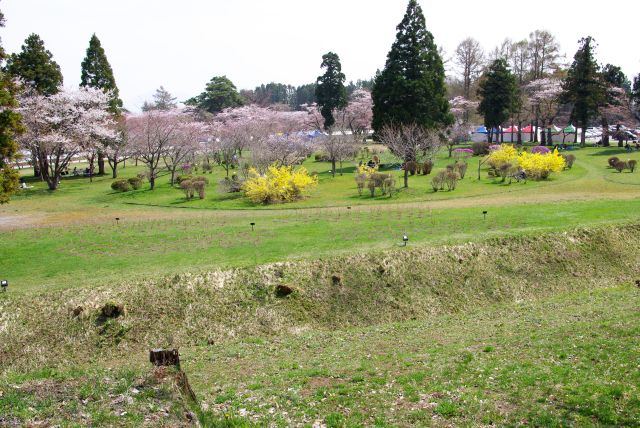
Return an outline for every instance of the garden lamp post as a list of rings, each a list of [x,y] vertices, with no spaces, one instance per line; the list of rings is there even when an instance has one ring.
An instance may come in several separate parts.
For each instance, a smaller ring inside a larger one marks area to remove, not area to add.
[[[486,211],[481,212],[483,213],[483,217],[485,221],[486,219],[486,217],[488,213],[488,211],[484,210]]]
[[[8,285],[8,281],[6,280],[1,280],[0,282],[0,286],[3,292],[6,292]]]
[[[407,234],[403,235],[403,246],[407,246],[407,243],[409,239],[407,235],[405,235]]]
[[[115,218],[116,222],[116,225],[119,225],[119,222],[120,218],[118,217]]]
[[[253,232],[254,230],[255,222],[251,222],[250,224],[252,229]]]

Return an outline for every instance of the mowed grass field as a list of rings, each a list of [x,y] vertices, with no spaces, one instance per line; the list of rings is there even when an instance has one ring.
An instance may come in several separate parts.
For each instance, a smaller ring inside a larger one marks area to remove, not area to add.
[[[179,272],[242,266],[300,258],[313,258],[344,252],[382,250],[400,245],[403,233],[409,235],[409,247],[476,240],[502,235],[569,229],[583,225],[631,221],[640,219],[640,173],[617,172],[607,167],[607,158],[614,155],[624,159],[640,159],[640,152],[629,153],[617,148],[588,148],[570,151],[578,157],[573,169],[554,175],[548,181],[505,184],[488,177],[484,165],[481,170],[481,180],[477,180],[478,158],[470,158],[468,172],[455,191],[433,192],[430,185],[432,175],[410,177],[410,189],[401,189],[402,171],[386,169],[396,176],[398,191],[391,196],[358,195],[354,179],[354,162],[345,163],[344,175],[330,176],[330,164],[308,160],[304,167],[319,174],[319,185],[305,200],[285,205],[255,206],[240,194],[226,194],[218,191],[216,184],[225,174],[219,166],[211,175],[207,199],[187,201],[180,190],[169,185],[168,175],[163,175],[156,190],[144,189],[123,193],[110,190],[111,177],[96,177],[91,184],[86,177],[63,178],[59,191],[49,192],[43,183],[27,180],[34,188],[20,192],[9,205],[0,207],[0,271],[15,292],[43,291],[67,287],[102,285],[127,279]],[[120,171],[122,177],[130,177],[145,169],[129,164]],[[444,151],[439,154],[434,172],[452,162]],[[382,160],[388,167],[398,163],[390,155],[382,154]]]

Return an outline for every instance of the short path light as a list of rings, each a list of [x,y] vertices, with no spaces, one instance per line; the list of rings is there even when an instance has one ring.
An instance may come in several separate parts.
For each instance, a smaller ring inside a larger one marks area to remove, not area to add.
[[[8,281],[6,280],[1,280],[0,282],[0,286],[3,292],[7,292],[6,291],[8,287]]]
[[[118,217],[115,218],[116,222],[116,225],[119,225],[119,222],[120,218]]]
[[[483,213],[483,217],[485,221],[486,219],[486,217],[488,213],[488,211],[484,210],[486,211],[481,212]]]
[[[404,246],[406,246],[409,239],[407,235],[405,235],[407,234],[403,235],[403,242]]]
[[[253,232],[254,230],[255,222],[251,222],[250,224],[252,229]]]

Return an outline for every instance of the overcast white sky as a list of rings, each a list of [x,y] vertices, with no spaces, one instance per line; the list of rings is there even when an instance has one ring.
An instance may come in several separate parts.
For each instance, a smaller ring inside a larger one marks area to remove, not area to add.
[[[226,75],[241,89],[272,81],[297,85],[314,81],[320,73],[321,56],[328,51],[339,53],[348,80],[370,77],[385,64],[386,55],[395,37],[395,28],[405,13],[407,0],[153,0],[0,0],[0,6],[7,20],[6,28],[0,32],[6,51],[15,53],[29,34],[34,32],[40,35],[62,69],[66,86],[78,85],[80,77],[80,65],[92,34],[97,33],[105,49],[126,107],[135,111],[162,84],[182,101],[199,93],[214,75]],[[597,52],[599,62],[619,65],[631,80],[640,70],[640,52],[637,42],[640,1],[616,0],[590,5],[588,1],[539,0],[533,1],[499,0],[465,1],[420,0],[429,29],[449,56],[461,40],[468,36],[476,37],[488,51],[507,37],[516,40],[526,38],[534,29],[546,29],[556,35],[569,61],[577,47],[577,41],[586,34],[595,37],[599,45]],[[577,4],[584,5],[585,12],[576,11]]]

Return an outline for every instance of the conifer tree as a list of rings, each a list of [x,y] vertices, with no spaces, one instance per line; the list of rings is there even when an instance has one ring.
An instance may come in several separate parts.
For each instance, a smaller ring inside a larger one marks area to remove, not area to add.
[[[563,92],[561,97],[564,102],[569,103],[573,105],[572,117],[576,120],[578,125],[582,128],[581,133],[581,145],[584,146],[586,138],[586,130],[590,120],[598,114],[600,108],[606,104],[606,89],[600,71],[600,67],[595,59],[594,50],[594,42],[593,38],[589,36],[580,40],[580,46],[574,57],[574,61],[568,71],[567,76],[562,86]]]
[[[492,62],[492,63],[481,78],[478,90],[478,95],[480,99],[480,103],[478,107],[478,112],[484,116],[484,123],[489,133],[489,142],[493,141],[494,134],[493,130],[496,129],[508,120],[512,112],[516,110],[519,102],[518,89],[516,78],[509,69],[505,60],[501,58]]]
[[[20,53],[15,53],[10,56],[7,62],[6,71],[10,74],[21,79],[32,87],[41,94],[46,95],[51,95],[57,93],[59,88],[63,82],[63,77],[58,64],[52,59],[53,55],[46,49],[42,40],[37,34],[30,34],[22,46]]]
[[[425,19],[421,9],[416,0],[410,0],[404,18],[397,28],[396,39],[387,57],[385,68],[376,78],[372,91],[373,105],[373,128],[378,132],[386,125],[397,125],[413,123],[428,129],[434,129],[447,126],[453,123],[453,117],[449,110],[449,104],[446,94],[444,65],[432,35],[426,28]]]
[[[207,84],[204,91],[201,94],[186,101],[185,104],[189,105],[210,113],[217,113],[227,108],[239,107],[243,105],[243,100],[237,90],[235,85],[225,76],[215,76]]]
[[[116,84],[112,68],[109,63],[100,41],[94,33],[90,40],[88,48],[86,52],[86,56],[81,65],[81,87],[91,87],[111,92],[112,96],[110,103],[110,109],[112,113],[119,114],[124,102],[119,99],[119,91]]]
[[[18,189],[19,181],[19,174],[10,163],[15,159],[18,152],[18,146],[15,139],[16,135],[20,134],[24,129],[20,114],[16,113],[14,109],[18,105],[15,96],[16,88],[10,75],[0,70],[0,204],[8,202],[11,195]],[[6,59],[6,55],[4,50],[0,44],[0,63]],[[0,10],[0,27],[4,27],[4,16]]]
[[[316,93],[315,91],[317,103],[320,109],[320,112],[324,119],[324,129],[328,131],[335,123],[335,119],[333,115],[333,110],[341,110],[345,108],[348,102],[346,89],[344,83],[346,78],[344,74],[341,70],[341,63],[338,55],[332,52],[330,52],[322,56],[322,62],[321,67],[326,69],[325,73],[317,78]]]
[[[119,91],[116,84],[112,68],[109,63],[100,41],[94,33],[91,38],[86,52],[86,56],[81,65],[81,87],[90,87],[110,93],[109,111],[116,116],[120,114],[123,104],[119,97]],[[98,167],[98,175],[105,175],[104,151],[99,147],[96,154]],[[111,142],[103,142],[104,146]]]

